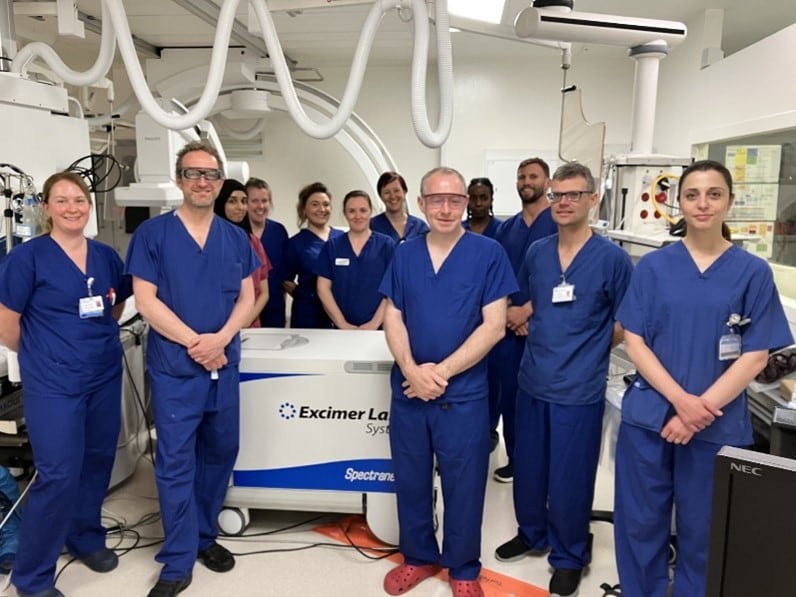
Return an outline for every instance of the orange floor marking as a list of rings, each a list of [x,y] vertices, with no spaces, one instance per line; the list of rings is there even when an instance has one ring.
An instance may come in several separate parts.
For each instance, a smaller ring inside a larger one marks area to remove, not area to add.
[[[338,523],[323,525],[314,528],[313,530],[342,543],[352,542],[360,547],[371,548],[389,547],[374,536],[371,532],[363,516],[359,515],[352,515],[343,519]],[[549,597],[549,593],[545,590],[514,578],[483,568],[479,580],[486,597]],[[397,563],[403,562],[402,556],[397,553],[386,558]],[[435,576],[442,581],[448,582],[448,572],[444,570]]]

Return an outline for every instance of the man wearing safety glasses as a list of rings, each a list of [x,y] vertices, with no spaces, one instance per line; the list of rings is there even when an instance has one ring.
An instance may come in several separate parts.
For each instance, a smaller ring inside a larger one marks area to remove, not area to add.
[[[190,585],[193,566],[197,559],[214,572],[226,572],[235,565],[233,555],[215,541],[218,533],[216,523],[238,450],[240,329],[247,324],[255,300],[251,274],[260,264],[243,229],[214,216],[213,205],[223,182],[223,163],[216,149],[205,143],[193,141],[180,150],[176,161],[176,183],[183,194],[183,203],[175,210],[142,223],[134,234],[126,257],[127,273],[132,274],[136,306],[150,326],[146,364],[152,388],[152,401],[158,440],[155,469],[165,541],[156,559],[164,565],[149,597],[173,597]]]
[[[507,255],[496,241],[464,230],[460,224],[468,201],[464,179],[455,169],[437,168],[423,176],[418,204],[431,230],[398,246],[379,290],[388,299],[384,322],[385,336],[395,360],[391,376],[390,445],[396,484],[401,552],[405,561],[386,575],[383,588],[391,595],[403,594],[443,568],[448,568],[453,596],[483,596],[479,583],[481,528],[489,452],[487,363],[484,357],[505,332],[508,295],[518,289]],[[439,471],[445,508],[443,548],[441,552],[435,536],[432,502],[435,459]]]

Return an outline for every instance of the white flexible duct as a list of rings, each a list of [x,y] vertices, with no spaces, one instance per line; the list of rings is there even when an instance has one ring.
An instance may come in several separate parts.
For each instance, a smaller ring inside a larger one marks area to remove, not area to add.
[[[207,84],[199,101],[188,113],[178,116],[166,112],[159,106],[148,87],[136,53],[128,23],[120,0],[103,0],[103,5],[107,4],[111,18],[119,43],[119,48],[132,86],[138,100],[145,112],[157,123],[172,130],[183,130],[193,127],[210,113],[217,98],[222,82],[232,28],[239,0],[225,0],[220,12],[218,26],[215,33]]]
[[[338,112],[326,124],[319,124],[308,118],[296,96],[292,81],[272,19],[264,3],[252,3],[266,43],[278,83],[290,114],[301,130],[313,138],[328,139],[339,131],[352,112],[361,88],[368,57],[382,18],[387,11],[395,8],[396,0],[379,0],[371,9],[361,33]],[[436,16],[439,24],[437,34],[440,41],[440,73],[441,103],[440,130],[430,131],[425,103],[425,81],[429,34],[428,15],[424,0],[411,0],[415,26],[415,45],[412,71],[413,75],[412,111],[415,130],[421,142],[430,147],[438,147],[449,135],[452,118],[452,57],[446,0],[437,1]]]
[[[413,0],[413,7],[415,14],[414,50],[412,68],[411,103],[413,125],[420,140],[428,147],[440,147],[448,137],[452,123],[453,105],[452,51],[451,44],[449,18],[447,7],[447,0],[437,0],[435,10],[438,71],[440,98],[440,112],[437,132],[430,130],[426,100],[426,72],[428,51],[429,27],[427,15],[422,15],[417,9],[417,4],[423,4],[418,0]]]
[[[88,71],[78,72],[70,69],[50,46],[41,42],[35,42],[25,45],[14,58],[11,65],[11,72],[20,73],[26,73],[28,62],[37,57],[42,58],[52,71],[66,83],[78,86],[89,86],[105,77],[112,65],[116,47],[116,35],[112,27],[103,25],[101,35],[100,50],[95,64]],[[105,23],[106,11],[106,6],[103,0],[101,16]]]
[[[326,139],[335,135],[351,115],[360,90],[369,54],[382,18],[387,11],[410,2],[415,16],[415,52],[412,69],[412,113],[415,130],[421,142],[430,147],[440,146],[449,135],[452,118],[453,81],[452,76],[452,55],[448,23],[447,0],[438,0],[436,7],[440,96],[440,123],[436,132],[430,129],[425,102],[425,85],[429,32],[428,14],[424,0],[379,0],[375,2],[362,30],[339,110],[328,123],[318,124],[308,117],[299,103],[272,19],[264,1],[248,0],[260,24],[280,88],[291,116],[306,134],[316,139]],[[107,69],[97,76],[98,66],[112,58],[113,52],[106,49],[106,27],[112,26],[107,35],[112,47],[116,40],[135,94],[144,111],[157,123],[174,131],[191,128],[211,113],[221,87],[231,32],[239,0],[224,0],[216,29],[207,84],[199,100],[188,113],[177,116],[162,110],[151,93],[138,60],[121,0],[102,0],[102,7],[109,17],[103,24],[103,50],[94,68],[84,73],[77,73],[67,68],[51,48],[39,43],[26,45],[14,61],[15,72],[24,72],[24,65],[35,56],[44,57],[50,67],[69,84],[88,85],[105,76]]]

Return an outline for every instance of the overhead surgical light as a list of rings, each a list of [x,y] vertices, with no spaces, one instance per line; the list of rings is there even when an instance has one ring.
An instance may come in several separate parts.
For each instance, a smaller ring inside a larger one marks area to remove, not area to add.
[[[535,0],[532,6],[521,11],[515,21],[515,32],[518,37],[548,40],[613,45],[632,47],[662,40],[671,48],[684,40],[687,34],[687,27],[681,22],[580,12],[572,10],[574,4],[573,0]]]

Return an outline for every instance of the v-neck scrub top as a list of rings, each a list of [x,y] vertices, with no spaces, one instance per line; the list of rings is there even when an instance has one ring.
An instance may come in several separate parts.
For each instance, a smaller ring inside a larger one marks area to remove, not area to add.
[[[49,235],[43,235],[15,247],[0,263],[0,303],[20,315],[21,334],[19,352],[20,370],[24,386],[29,391],[84,394],[100,387],[121,370],[122,354],[118,325],[112,316],[113,299],[119,303],[131,295],[131,281],[124,276],[122,260],[114,249],[102,243],[88,239],[85,275]],[[101,316],[81,319],[79,313],[79,301],[88,295],[87,281],[92,278],[91,294],[102,297],[104,310]]]
[[[355,254],[348,234],[343,234],[330,239],[322,248],[316,266],[316,275],[330,280],[332,294],[346,321],[351,324],[359,326],[371,320],[383,298],[379,292],[379,286],[392,258],[396,243],[388,236],[372,231],[359,254]]]
[[[750,320],[747,325],[732,328],[741,335],[742,352],[779,349],[793,341],[769,267],[763,260],[736,246],[731,246],[703,272],[699,271],[684,243],[681,241],[643,256],[636,266],[628,292],[617,313],[617,318],[625,329],[642,337],[667,371],[686,392],[700,396],[733,364],[733,360],[719,360],[719,340],[731,330],[726,324],[733,313]],[[674,413],[672,405],[639,375],[623,396],[622,421],[657,433]],[[722,408],[724,414],[695,435],[695,439],[721,444],[744,445],[752,443],[752,431],[747,409],[746,395],[743,391],[737,398]]]
[[[416,363],[439,363],[458,349],[483,321],[481,310],[485,306],[516,291],[516,280],[504,250],[494,240],[465,231],[438,270],[434,271],[425,236],[411,239],[399,245],[380,287],[380,292],[392,301],[401,314],[408,333],[412,355]],[[487,359],[482,359],[479,363],[450,379],[445,392],[436,402],[465,401],[487,397]],[[392,394],[394,398],[404,399],[402,384],[405,379],[398,366],[394,365],[391,374]]]
[[[240,293],[241,282],[262,265],[250,246],[248,234],[241,228],[214,215],[204,247],[198,247],[175,210],[143,222],[133,236],[128,250],[126,268],[128,273],[157,286],[157,297],[171,309],[188,326],[197,333],[214,333],[221,329],[229,318]],[[204,368],[191,359],[185,347],[166,338],[151,328],[147,350],[147,367],[174,377],[191,377],[205,373]],[[237,334],[225,349],[228,366],[237,365],[240,358],[240,338]]]
[[[518,276],[521,294],[532,301],[533,311],[519,371],[519,387],[532,397],[549,402],[567,405],[593,404],[603,400],[616,312],[628,286],[632,271],[632,263],[626,252],[604,237],[592,235],[577,253],[565,272],[561,270],[557,234],[537,241],[531,245]],[[575,301],[553,303],[553,290],[564,280],[574,286]]]

